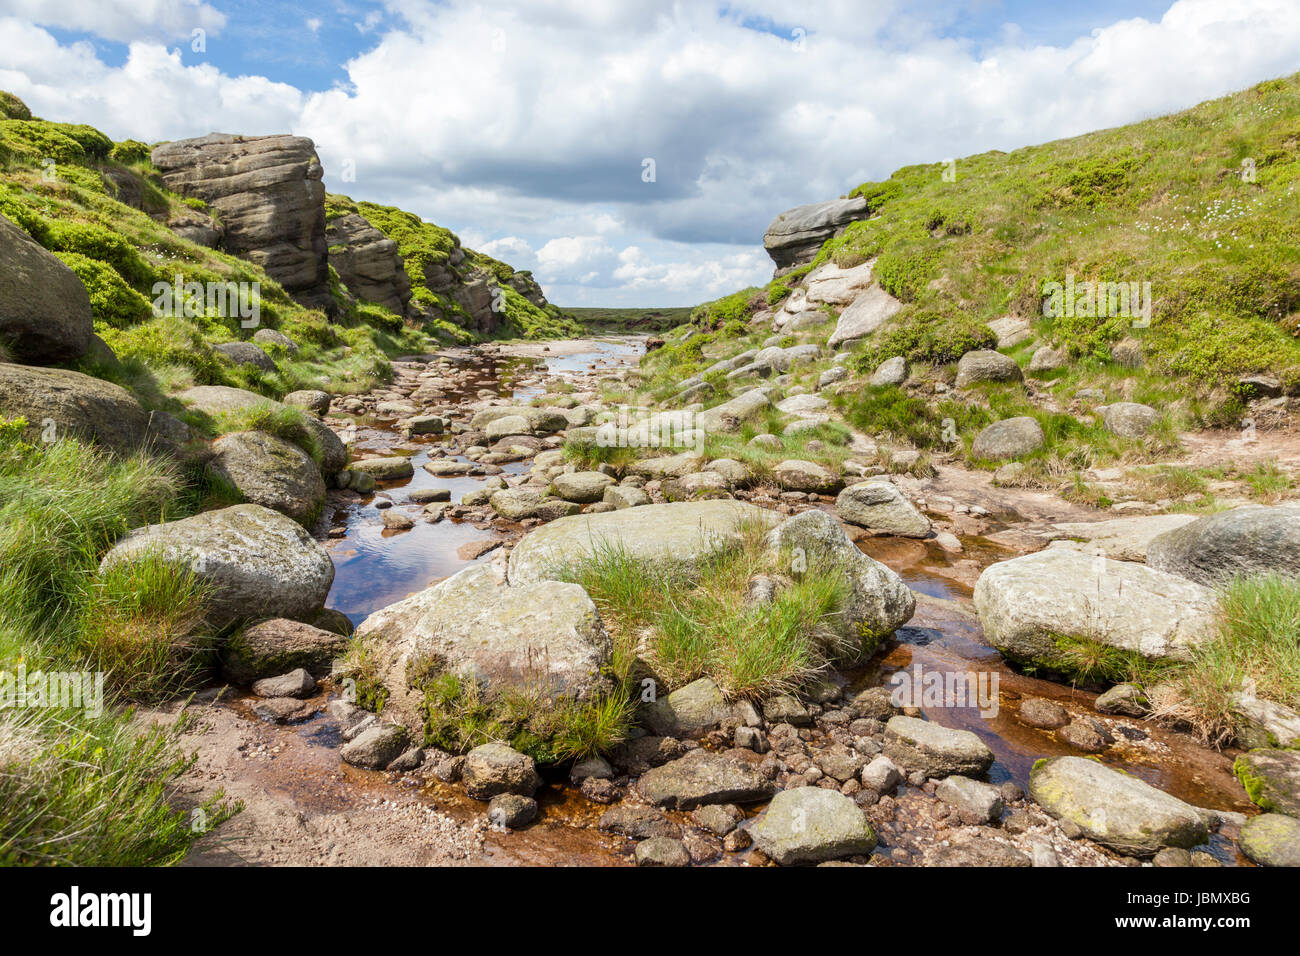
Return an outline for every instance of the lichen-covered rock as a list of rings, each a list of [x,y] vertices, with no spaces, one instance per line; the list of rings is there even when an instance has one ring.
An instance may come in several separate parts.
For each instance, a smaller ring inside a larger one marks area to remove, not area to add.
[[[662,736],[685,737],[697,735],[716,726],[729,717],[729,707],[716,683],[709,678],[704,677],[642,706],[638,713],[639,718],[651,732]]]
[[[93,334],[93,319],[88,295],[82,283],[69,267],[34,241],[27,233],[4,216],[0,216],[0,332],[0,344],[17,363],[48,364],[74,360],[86,354]]]
[[[212,587],[204,615],[212,627],[221,628],[238,621],[285,617],[297,620],[313,620],[320,614],[334,576],[334,567],[329,556],[297,522],[275,511],[255,504],[243,504],[138,529],[128,534],[103,558],[101,569],[158,556],[164,563],[192,571],[201,582]]]
[[[838,565],[848,577],[848,595],[840,616],[840,629],[836,646],[825,649],[833,657],[851,660],[867,657],[878,648],[882,640],[909,621],[915,611],[915,596],[896,573],[857,549],[834,519],[821,510],[809,510],[786,520],[769,532],[767,543],[769,547],[803,564],[806,569],[816,569],[818,561]]]
[[[987,640],[1011,659],[1066,673],[1073,671],[1072,641],[1098,642],[1154,660],[1188,660],[1192,647],[1215,633],[1216,599],[1212,591],[1184,578],[1135,563],[1118,561],[1065,548],[1050,549],[995,564],[984,571],[974,589],[974,600]]]
[[[780,865],[808,864],[871,853],[876,844],[876,836],[863,811],[848,797],[836,791],[814,787],[803,787],[778,793],[751,830],[755,844],[763,853]]]
[[[415,472],[412,462],[409,458],[400,456],[391,456],[386,457],[358,460],[351,463],[350,470],[370,475],[378,481],[399,481],[411,478]]]
[[[757,417],[772,404],[766,391],[762,389],[753,389],[697,414],[694,422],[698,428],[709,433],[738,431],[745,422]]]
[[[1150,431],[1159,419],[1159,413],[1151,407],[1139,403],[1122,402],[1098,408],[1107,430],[1121,437],[1134,438],[1141,437]]]
[[[773,479],[780,488],[786,490],[821,493],[833,493],[844,485],[841,476],[814,462],[796,459],[790,459],[781,462],[773,468]]]
[[[267,372],[273,372],[277,369],[274,361],[263,349],[250,342],[237,341],[226,343],[221,343],[213,346],[214,351],[222,355],[232,363],[236,365],[249,365]]]
[[[1256,749],[1238,757],[1234,764],[1234,772],[1241,782],[1252,802],[1267,811],[1274,811],[1300,818],[1300,750]]]
[[[586,503],[601,501],[606,489],[615,484],[615,479],[602,473],[589,471],[560,474],[552,482],[552,492],[559,497],[571,502]]]
[[[775,514],[750,504],[727,500],[646,505],[599,514],[564,517],[532,531],[517,544],[509,558],[509,579],[514,586],[543,581],[593,555],[599,547],[618,547],[630,557],[649,560],[667,569],[688,573],[698,568],[702,561],[722,548],[740,541],[742,528],[748,523],[768,527],[779,519]]]
[[[500,743],[489,743],[474,748],[466,756],[462,771],[462,778],[468,795],[476,800],[488,801],[499,795],[508,793],[531,797],[541,784],[541,779],[537,772],[532,758]]]
[[[258,431],[227,433],[212,444],[213,457],[207,466],[210,472],[235,488],[248,502],[270,508],[307,525],[318,515],[326,493],[325,485],[317,466],[305,452],[283,439]]]
[[[1119,852],[1137,856],[1150,856],[1164,847],[1191,848],[1208,840],[1208,828],[1196,808],[1128,774],[1111,768],[1095,760],[1078,757],[1057,757],[1039,761],[1030,773],[1029,792],[1033,799],[1053,816],[1078,826],[1086,836]]]
[[[971,457],[976,460],[999,461],[1024,457],[1042,448],[1045,443],[1045,436],[1037,420],[1027,415],[1001,420],[986,427],[976,436],[971,449]]]
[[[1254,862],[1262,866],[1277,867],[1300,867],[1300,819],[1276,813],[1266,813],[1249,819],[1239,832],[1239,844],[1244,854]]]
[[[498,566],[479,563],[423,591],[371,614],[357,629],[355,638],[373,651],[378,679],[390,690],[385,713],[396,713],[413,727],[420,726],[424,680],[444,670],[476,681],[489,695],[508,688],[540,690],[555,698],[586,699],[608,687],[603,670],[609,660],[610,642],[591,599],[578,584],[543,581],[508,586]]]
[[[686,811],[707,803],[744,803],[760,801],[772,796],[773,784],[754,768],[728,755],[697,749],[680,758],[649,770],[638,780],[638,788],[645,799],[656,806]]]
[[[955,384],[959,388],[984,382],[1020,381],[1024,378],[1018,364],[1009,356],[993,350],[975,350],[964,354],[958,362]]]

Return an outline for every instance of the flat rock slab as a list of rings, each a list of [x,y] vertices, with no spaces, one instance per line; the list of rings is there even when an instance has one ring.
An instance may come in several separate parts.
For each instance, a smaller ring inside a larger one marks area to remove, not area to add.
[[[1161,514],[1157,515],[1117,518],[1094,522],[1065,522],[1053,524],[1044,536],[1058,547],[1071,547],[1091,553],[1100,553],[1113,560],[1146,562],[1148,544],[1157,536],[1197,520],[1196,515],[1182,514]]]
[[[814,787],[803,787],[779,792],[750,831],[757,847],[767,856],[781,865],[818,863],[843,857],[869,854],[876,845],[876,836],[865,815],[852,799],[836,791]]]
[[[1165,847],[1191,848],[1207,841],[1209,830],[1196,808],[1128,774],[1111,768],[1095,760],[1078,757],[1057,757],[1039,761],[1031,771],[1029,791],[1034,800],[1054,817],[1076,824],[1088,837],[1121,853],[1138,856],[1150,856]]]
[[[561,518],[532,531],[521,540],[510,555],[508,576],[512,585],[522,585],[545,580],[607,548],[619,549],[630,558],[650,561],[668,570],[689,573],[697,569],[704,559],[741,539],[741,530],[748,522],[769,528],[781,516],[747,503],[725,500],[648,505],[602,513]]]
[[[705,804],[758,802],[772,797],[774,786],[755,769],[730,756],[697,749],[678,759],[649,770],[639,780],[638,787],[643,797],[654,805],[671,809],[689,810]]]
[[[948,728],[929,721],[903,716],[891,717],[886,726],[884,754],[903,770],[910,772],[919,771],[929,777],[943,777],[954,774],[972,777],[982,776],[993,763],[994,754],[973,732]]]

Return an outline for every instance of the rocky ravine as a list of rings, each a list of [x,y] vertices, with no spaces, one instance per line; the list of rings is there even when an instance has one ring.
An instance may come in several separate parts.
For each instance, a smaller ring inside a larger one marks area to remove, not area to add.
[[[1007,773],[1008,735],[927,707],[898,706],[876,668],[840,670],[798,696],[728,702],[708,678],[679,687],[641,714],[642,733],[601,758],[550,771],[498,743],[457,756],[421,746],[405,695],[406,660],[429,647],[492,680],[508,680],[521,658],[543,650],[558,693],[581,695],[593,684],[605,645],[598,616],[579,587],[547,581],[554,562],[603,538],[689,563],[726,540],[741,508],[757,508],[774,529],[803,527],[834,548],[858,545],[885,558],[906,540],[943,561],[956,601],[912,594],[890,570],[863,555],[863,600],[883,610],[882,627],[959,620],[1016,659],[1041,653],[1040,635],[1062,627],[1062,597],[1096,584],[1068,546],[1001,561],[1015,552],[964,549],[981,534],[1015,531],[1042,544],[1087,536],[1111,553],[1108,575],[1148,594],[1137,608],[1118,596],[1103,603],[1122,645],[1131,614],[1132,650],[1170,656],[1200,633],[1195,614],[1203,586],[1173,570],[1157,570],[1132,560],[1173,523],[1139,518],[1071,525],[996,519],[975,502],[944,502],[907,478],[872,477],[852,459],[829,481],[794,461],[757,484],[726,462],[681,455],[646,458],[621,478],[567,466],[557,449],[604,414],[593,386],[626,370],[570,374],[550,405],[523,404],[485,383],[476,365],[501,361],[507,349],[484,347],[399,364],[394,386],[374,395],[334,399],[326,422],[343,433],[354,416],[379,426],[330,491],[317,533],[346,537],[348,509],[372,501],[391,540],[426,524],[475,525],[492,534],[483,557],[452,577],[372,614],[358,630],[393,656],[381,665],[392,703],[379,718],[343,700],[328,664],[341,649],[338,637],[306,625],[272,621],[249,631],[226,654],[226,675],[237,687],[234,704],[204,704],[195,797],[222,785],[252,804],[197,860],[288,862],[630,862],[653,865],[863,862],[878,865],[1124,865],[1154,858],[1159,865],[1286,862],[1297,790],[1293,750],[1241,756],[1238,771],[1267,813],[1250,817],[1245,792],[1213,797],[1217,811],[1197,805],[1195,784],[1177,783],[1184,800],[1114,767],[1151,767],[1155,779],[1176,780],[1178,764],[1201,762],[1220,795],[1234,792],[1229,762],[1149,723],[1145,701],[1121,688],[1100,698],[1009,675],[1002,728],[1014,724],[1014,744],[1045,757],[1023,776]],[[480,485],[453,502],[430,490],[404,491],[414,447],[428,452],[421,471],[444,479],[479,478]],[[1278,736],[1296,716],[1270,709],[1259,716]],[[533,371],[513,383],[542,393],[557,380]],[[907,627],[885,645],[886,662],[915,640]],[[685,486],[724,500],[671,503]],[[978,579],[973,609],[960,584]],[[1015,497],[998,502],[1002,516],[1014,515]],[[713,417],[718,428],[736,427],[726,412]]]

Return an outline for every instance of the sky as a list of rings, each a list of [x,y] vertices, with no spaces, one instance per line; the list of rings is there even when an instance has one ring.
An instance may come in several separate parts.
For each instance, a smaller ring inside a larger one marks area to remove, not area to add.
[[[455,231],[465,244],[535,273],[552,302],[565,306],[689,306],[771,278],[772,264],[761,246],[765,226],[785,208],[842,196],[863,181],[883,179],[900,166],[1022,146],[1160,115],[1300,69],[1300,0],[929,0],[732,0],[726,3],[610,0],[323,0],[0,0],[0,83],[44,118],[93,124],[116,139],[169,140],[218,131],[254,135],[289,131],[315,140],[329,191],[402,207]]]

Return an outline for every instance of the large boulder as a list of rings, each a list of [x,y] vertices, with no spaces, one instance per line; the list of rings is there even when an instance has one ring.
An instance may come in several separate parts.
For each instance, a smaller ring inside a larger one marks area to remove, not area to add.
[[[843,479],[840,475],[814,462],[798,459],[788,459],[777,464],[772,471],[773,481],[783,490],[820,493],[832,493],[843,487]]]
[[[1149,406],[1130,402],[1122,402],[1097,408],[1107,430],[1120,437],[1137,438],[1147,434],[1159,420],[1159,413]]]
[[[326,491],[319,469],[309,456],[298,447],[284,440],[260,431],[247,431],[226,434],[212,444],[213,457],[208,465],[209,471],[235,488],[246,501],[273,509],[304,524],[310,524],[319,513]]]
[[[858,295],[840,314],[835,328],[827,343],[829,348],[835,349],[845,343],[863,339],[880,329],[902,309],[902,303],[877,284]]]
[[[727,499],[651,505],[561,518],[530,532],[516,546],[509,557],[509,581],[516,586],[543,581],[594,555],[602,548],[617,548],[631,558],[650,561],[667,570],[689,574],[698,569],[703,561],[723,548],[741,541],[745,525],[769,526],[779,519],[774,513],[746,503]]]
[[[1020,367],[1010,356],[993,350],[975,350],[964,354],[958,361],[955,385],[960,388],[983,382],[1021,381],[1023,377]]]
[[[1035,764],[1030,774],[1029,791],[1032,798],[1052,816],[1075,825],[1089,838],[1127,855],[1150,856],[1166,847],[1189,849],[1208,840],[1207,826],[1196,808],[1128,774],[1088,758],[1064,756],[1042,760]]]
[[[1180,575],[1206,585],[1216,585],[1235,575],[1249,575],[1273,572],[1300,576],[1300,504],[1290,503],[1276,506],[1250,505],[1204,517],[1151,539],[1147,549],[1147,563],[1150,567]]]
[[[28,423],[28,433],[32,440],[73,437],[89,440],[123,456],[144,449],[168,450],[172,444],[151,425],[151,416],[126,390],[112,383],[74,371],[0,363],[0,418],[24,418]]]
[[[869,854],[876,846],[876,836],[864,813],[851,798],[836,791],[814,787],[803,787],[778,793],[751,831],[756,847],[779,865],[810,864],[851,856]]]
[[[350,213],[328,221],[326,230],[329,264],[334,267],[349,291],[362,300],[379,304],[400,316],[405,315],[412,293],[410,281],[395,241],[387,237],[360,214]]]
[[[311,139],[287,135],[245,136],[215,133],[206,136],[160,144],[150,156],[167,189],[203,200],[221,218],[226,251],[252,260],[305,305],[335,310],[334,301],[330,293],[324,205],[323,171]]]
[[[87,353],[93,331],[92,313],[86,288],[69,267],[38,244],[22,229],[5,217],[0,216],[0,326],[0,347],[8,352],[13,361],[35,364],[47,364],[74,360]]]
[[[1093,553],[1099,552],[1114,560],[1145,562],[1149,543],[1160,535],[1197,520],[1197,516],[1180,513],[1129,516],[1092,522],[1055,522],[1044,534],[1056,547],[1073,547]]]
[[[295,520],[256,504],[242,504],[175,521],[147,526],[129,533],[103,558],[101,569],[157,557],[166,564],[192,571],[200,582],[212,588],[205,615],[211,627],[220,628],[239,621],[281,617],[310,622],[320,614],[334,577],[334,567],[329,556]]]
[[[1012,660],[1069,674],[1075,665],[1070,639],[1100,643],[1153,660],[1187,660],[1193,646],[1215,633],[1216,603],[1214,592],[1183,578],[1134,563],[1118,561],[1069,549],[1054,548],[991,565],[984,571],[974,589],[974,600],[987,640]]]
[[[918,538],[925,538],[931,531],[931,522],[913,506],[893,483],[886,480],[874,480],[856,484],[844,489],[836,498],[836,511],[842,520],[877,533]]]
[[[840,614],[837,647],[827,648],[831,656],[853,660],[868,656],[876,650],[883,639],[908,622],[915,611],[915,595],[894,571],[858,550],[835,520],[823,511],[813,509],[787,519],[768,533],[767,542],[769,548],[798,562],[804,569],[815,569],[820,562],[838,565],[847,576],[849,589],[845,605]]]
[[[778,274],[812,261],[825,241],[841,232],[851,222],[868,217],[870,213],[867,201],[859,196],[851,199],[835,200],[796,207],[777,216],[769,225],[764,235],[764,247],[776,265]]]
[[[997,461],[1020,458],[1041,449],[1045,443],[1045,435],[1037,420],[1027,415],[998,421],[988,426],[977,435],[971,447],[971,457],[977,460]]]
[[[248,365],[267,372],[273,372],[277,369],[274,360],[262,349],[251,342],[236,341],[214,345],[214,350],[235,365]]]
[[[587,593],[577,584],[544,581],[508,586],[498,565],[479,563],[423,591],[369,615],[356,630],[355,638],[374,653],[377,677],[389,691],[388,706],[414,728],[420,725],[424,680],[444,671],[474,680],[490,694],[506,688],[540,690],[552,697],[587,699],[606,688],[605,668],[611,651],[609,638]]]
[[[178,398],[193,410],[215,417],[228,413],[243,411],[263,405],[277,411],[292,407],[247,390],[225,386],[196,386],[179,393]],[[322,454],[320,469],[325,476],[334,475],[346,466],[348,454],[343,442],[328,426],[306,414],[303,419],[305,427],[314,435]]]

